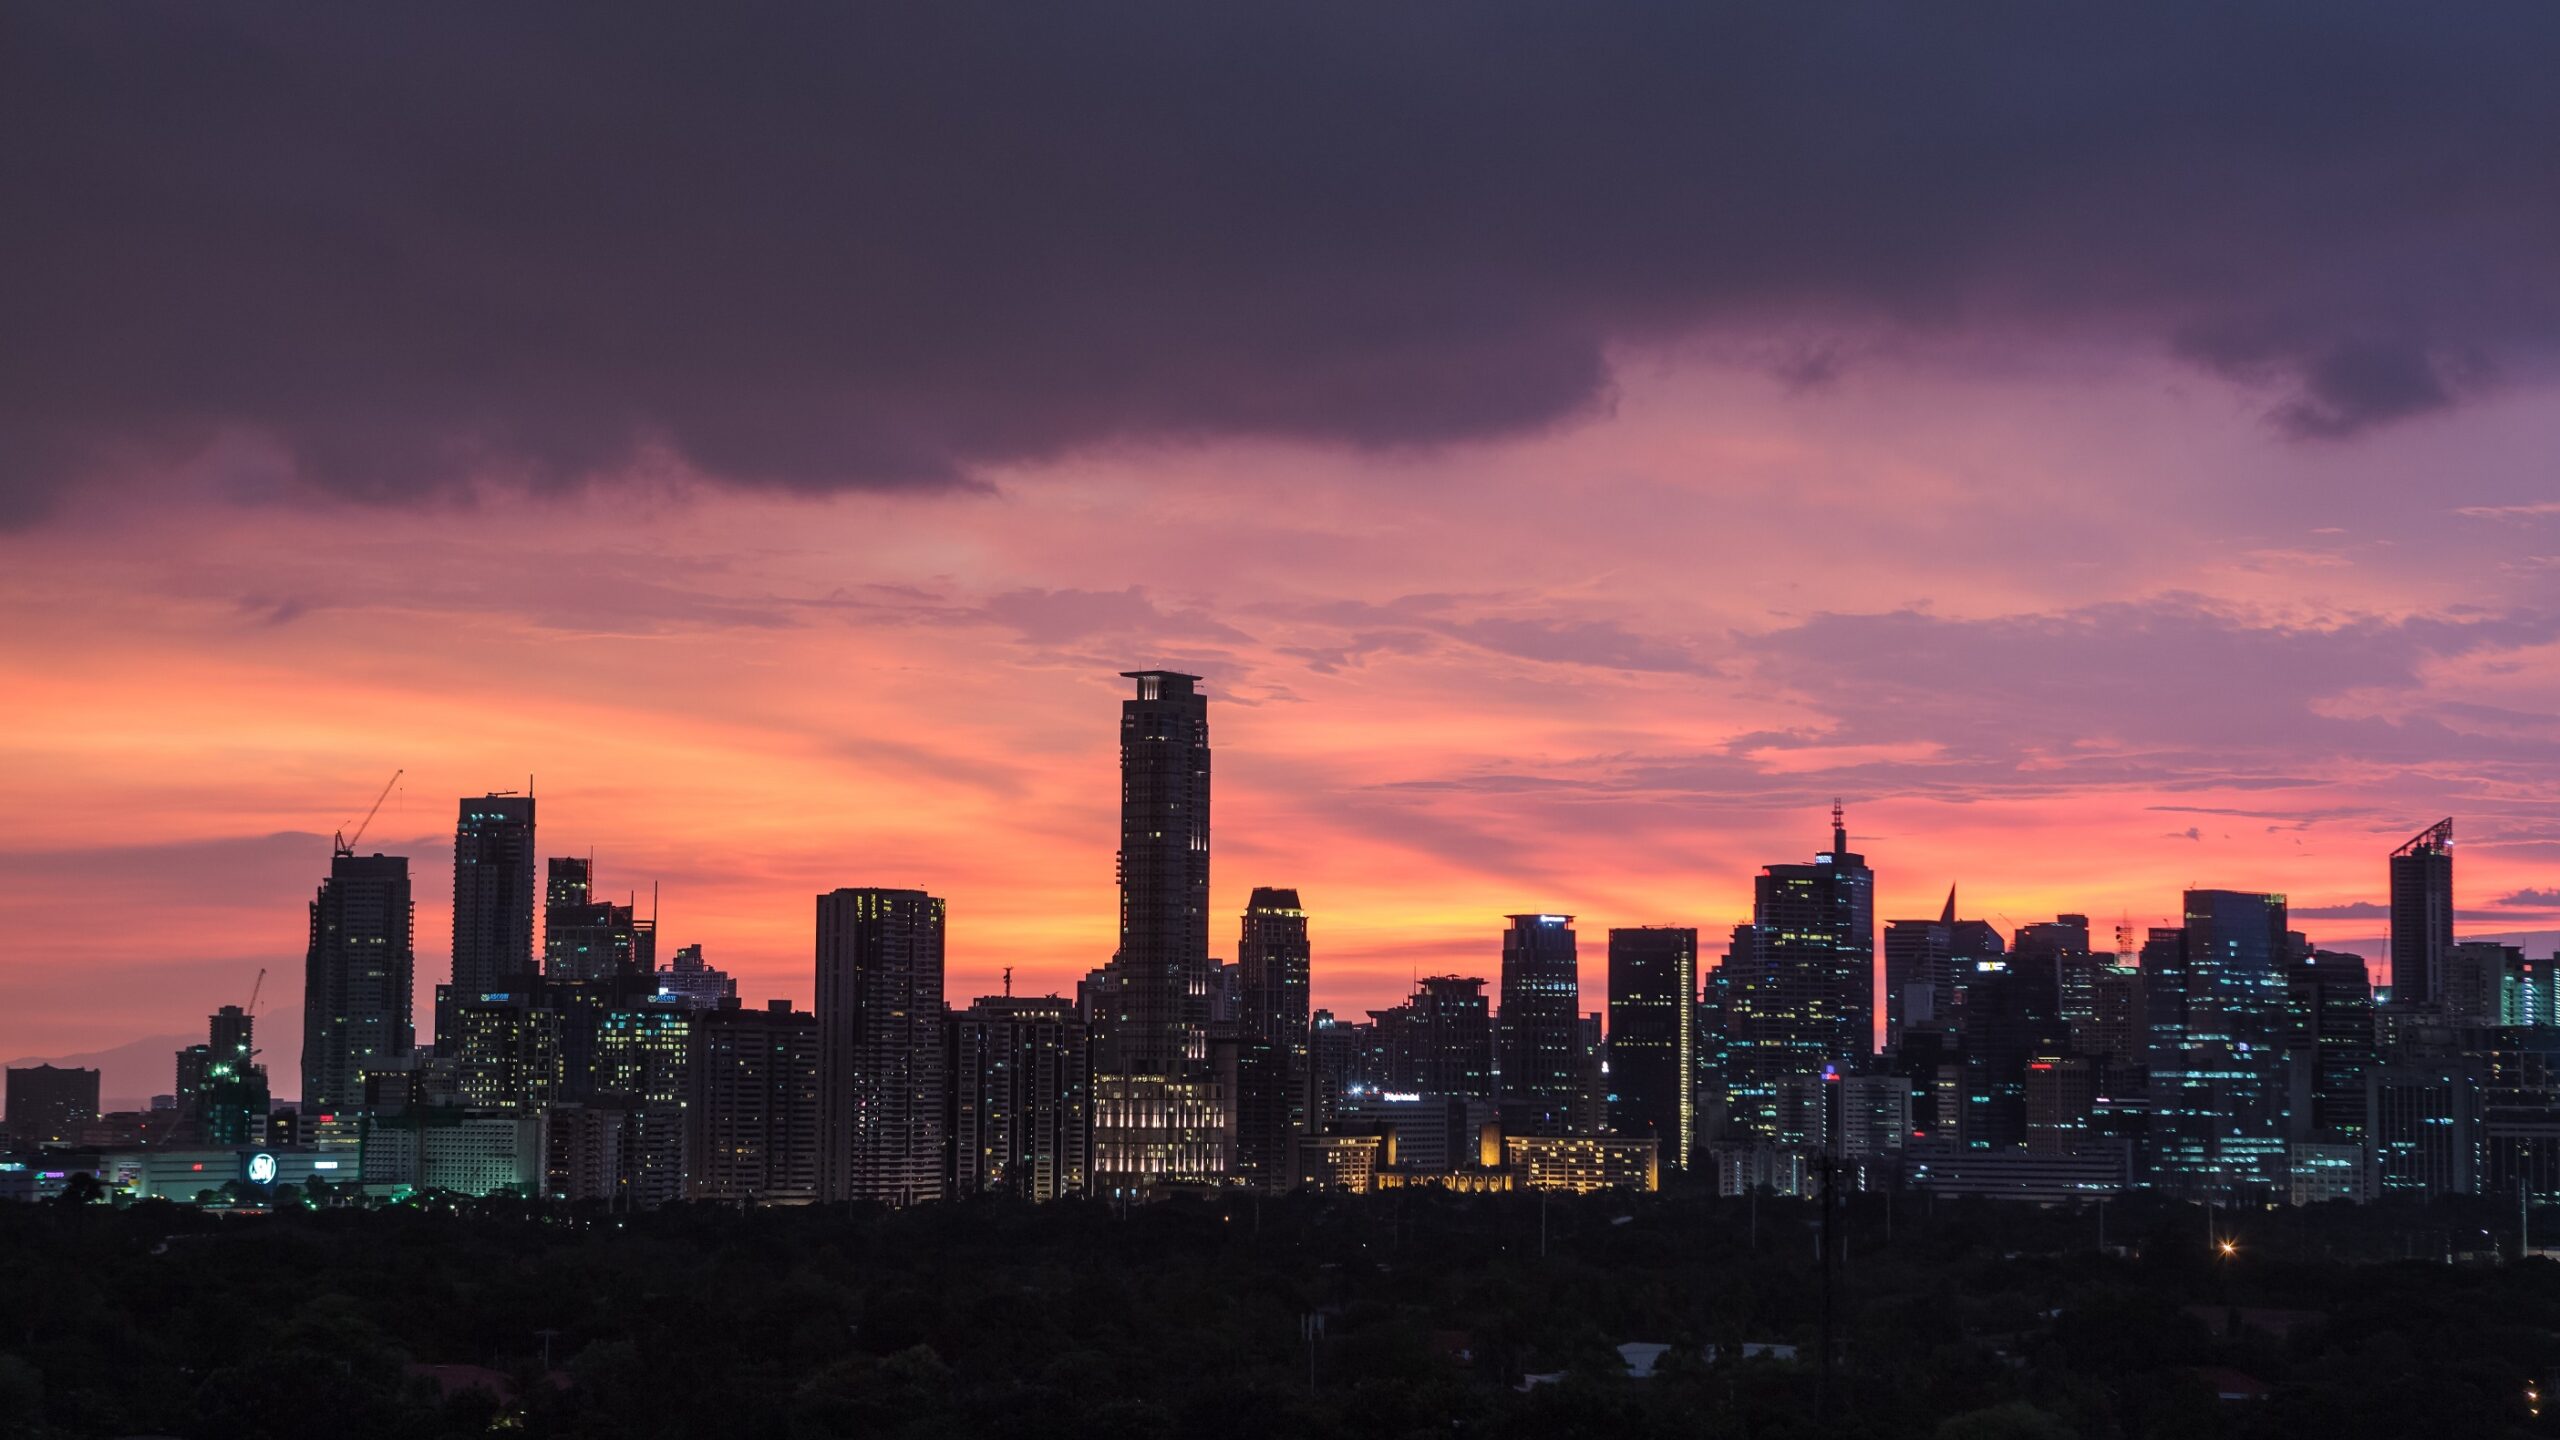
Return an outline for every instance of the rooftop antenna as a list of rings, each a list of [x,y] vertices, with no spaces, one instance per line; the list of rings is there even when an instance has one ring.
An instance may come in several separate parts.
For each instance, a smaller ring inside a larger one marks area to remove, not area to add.
[[[1012,988],[1013,966],[1006,966],[1003,970],[1003,979],[1004,995],[1009,999],[1012,995]]]
[[[353,856],[355,846],[405,771],[397,768],[351,835],[342,830],[333,836],[333,853],[340,856]]]
[[[1833,832],[1833,849],[1835,854],[1845,853],[1847,848],[1845,829],[1843,803],[1836,795],[1832,803],[1831,814]]]

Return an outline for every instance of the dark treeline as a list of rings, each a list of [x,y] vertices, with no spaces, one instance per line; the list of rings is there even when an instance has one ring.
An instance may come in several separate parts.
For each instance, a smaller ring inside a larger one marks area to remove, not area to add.
[[[2210,1245],[2204,1211],[2131,1199],[2096,1213],[1855,1196],[1837,1224],[1835,1373],[1820,1366],[1823,1302],[1816,1205],[1667,1194],[1572,1199],[1406,1192],[1369,1197],[1183,1200],[1120,1214],[1094,1204],[953,1203],[907,1211],[673,1209],[627,1217],[501,1201],[229,1217],[161,1204],[0,1206],[0,1280],[16,1303],[0,1345],[0,1430],[11,1436],[345,1437],[542,1436],[1003,1436],[1140,1440],[1196,1436],[1837,1437],[2398,1437],[2552,1434],[2527,1392],[2560,1369],[2560,1265],[2444,1263],[2444,1254],[2514,1247],[2513,1213],[2448,1205],[2225,1214]],[[1628,1378],[1617,1345],[1669,1344],[1654,1378]],[[2263,1400],[2218,1399],[2234,1373],[2268,1388]],[[1737,1358],[1744,1343],[1797,1346],[1796,1359]],[[1523,1393],[1524,1376],[1564,1374]]]

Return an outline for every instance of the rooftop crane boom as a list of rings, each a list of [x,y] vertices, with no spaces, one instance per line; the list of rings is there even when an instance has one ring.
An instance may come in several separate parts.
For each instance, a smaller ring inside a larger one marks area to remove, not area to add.
[[[405,768],[397,770],[378,795],[364,818],[355,828],[353,836],[341,831],[333,839],[334,854],[350,857],[354,852],[354,847],[379,810],[380,806],[405,772]]]
[[[246,1006],[244,1008],[244,1014],[253,1017],[258,998],[263,986],[263,981],[267,973],[266,967],[261,967],[253,984],[253,988]]]

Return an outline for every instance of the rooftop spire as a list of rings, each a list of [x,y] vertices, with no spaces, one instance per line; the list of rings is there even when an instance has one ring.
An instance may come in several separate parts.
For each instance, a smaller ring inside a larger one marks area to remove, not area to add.
[[[1952,881],[1939,923],[1951,926],[1956,922],[1956,886]]]
[[[1833,832],[1832,849],[1834,854],[1845,853],[1847,849],[1843,805],[1839,798],[1835,797],[1832,807],[1831,814]]]

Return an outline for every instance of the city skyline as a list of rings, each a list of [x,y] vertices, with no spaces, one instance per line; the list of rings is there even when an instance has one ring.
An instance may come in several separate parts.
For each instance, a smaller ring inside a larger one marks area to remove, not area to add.
[[[1352,1015],[1404,1003],[1425,974],[1443,972],[1467,975],[1489,985],[1502,974],[1506,936],[1515,935],[1521,922],[1540,919],[1540,913],[1508,913],[1499,918],[1504,928],[1489,928],[1477,945],[1458,939],[1436,953],[1446,957],[1436,971],[1424,966],[1403,979],[1368,977],[1380,987],[1372,998],[1338,985],[1328,988],[1330,954],[1323,942],[1324,913],[1310,906],[1311,921],[1302,921],[1316,936],[1319,958],[1310,971],[1314,1006]],[[1053,967],[1004,965],[989,984],[976,981],[977,970],[957,955],[948,969],[947,995],[952,1009],[958,1010],[972,997],[1014,993],[1019,979],[1020,993],[1075,996],[1078,984],[1096,967],[1073,969],[1068,961]],[[611,887],[597,887],[594,907],[585,906],[592,855],[558,856],[549,842],[537,836],[528,854],[518,841],[514,861],[527,865],[538,856],[551,870],[556,904],[566,884],[582,912],[587,908],[630,916],[638,902],[636,889],[625,892],[626,905],[611,905]],[[2375,905],[2384,934],[2341,942],[2323,936],[2368,923],[2362,916],[2329,920],[2316,911],[2299,926],[2315,944],[2330,948],[2345,942],[2360,946],[2373,985],[2391,984],[2391,968],[2388,905]],[[453,845],[444,844],[445,867],[425,884],[418,883],[421,862],[414,853],[394,856],[408,861],[408,888],[416,894],[417,933],[424,935],[437,911],[432,898],[441,893],[450,902],[458,889],[477,883],[474,866],[452,866]],[[1889,922],[1916,922],[1919,917],[1898,914],[1882,901],[1877,903],[1870,918],[1875,945],[1871,958],[1874,1004],[1872,1032],[1879,1050],[1889,1035],[1884,1016],[1892,1005],[1890,974],[1884,948]],[[453,956],[437,954],[431,946],[414,946],[417,1044],[432,1044],[436,1002],[435,987],[453,978]],[[807,963],[807,936],[803,933],[796,970],[770,976],[749,971],[752,984],[738,993],[749,994],[754,1004],[771,997],[808,1010],[817,1003],[817,987]],[[1678,927],[1721,937],[1727,927],[1710,921],[1692,925],[1685,916],[1641,918],[1598,916],[1588,918],[1595,934],[1631,928]],[[1608,973],[1605,964],[1591,963],[1580,966],[1576,1014],[1605,1010],[1608,997]],[[298,1068],[291,1053],[281,1053],[273,1043],[260,1045],[260,1060],[274,1076],[279,1096],[294,1095]],[[281,1036],[287,1046],[298,1047],[303,1033],[297,1006],[268,1008],[262,1036],[271,1040]],[[135,1051],[147,1068],[160,1068],[166,1036],[136,1036],[108,1051]],[[489,792],[485,795],[466,794],[457,798],[465,833],[473,828],[475,815],[487,813],[492,802],[514,792]],[[1213,931],[1236,914],[1250,915],[1268,887],[1247,882],[1252,897],[1225,912],[1213,901],[1210,910]],[[1717,971],[1728,956],[1722,940],[1701,947],[1695,968],[1702,984]],[[2457,891],[2454,920],[2464,938],[2515,934],[2507,931],[2486,931],[2468,920]],[[561,923],[556,914],[531,937],[536,954],[557,947],[554,929]],[[355,855],[337,851],[335,865],[394,853],[368,842]],[[1840,802],[1835,798],[1829,817],[1831,844],[1842,841]],[[28,1052],[27,1061],[80,1059],[80,1052],[59,1051],[46,1053]],[[1232,964],[1238,958],[1213,938],[1209,943],[1210,958]],[[2035,927],[2043,922],[2014,918],[2004,913],[1998,917],[2004,928]],[[682,947],[694,951],[693,963],[703,963],[701,947],[718,943],[694,937]],[[2091,927],[2102,935],[2096,949],[2107,951],[2104,935],[2111,923],[2102,915],[2094,919]],[[639,920],[644,957],[653,926],[650,919]],[[2141,916],[2127,916],[2137,943],[2146,926]],[[2175,909],[2151,919],[2156,923],[2175,923],[2179,917]],[[1806,868],[1787,861],[1769,861],[1762,868]],[[2376,866],[2401,864],[2396,850]],[[143,1096],[111,1092],[113,1100],[139,1100]],[[671,933],[668,948],[673,951],[685,936]],[[1738,927],[1749,920],[1752,907],[1746,902]],[[2429,836],[2442,833],[2450,821],[2427,829]],[[2390,894],[2388,877],[2375,886],[2380,893]],[[1897,893],[1878,879],[1876,887],[1883,894]],[[1124,674],[1151,677],[1165,672],[1145,671]],[[1755,882],[1745,876],[1739,883],[1747,891]],[[1965,908],[1976,908],[1969,888]],[[434,852],[434,845],[417,845],[410,848]],[[1570,924],[1572,915],[1549,916]],[[530,803],[522,805],[522,814],[531,815]],[[449,903],[438,919],[451,916]],[[2180,886],[2181,891],[2197,889],[2193,883]],[[1951,908],[1955,900],[1951,894],[1944,903]],[[1857,844],[1865,845],[1863,829]],[[916,885],[919,894],[930,886]],[[937,896],[937,907],[948,902]]]

